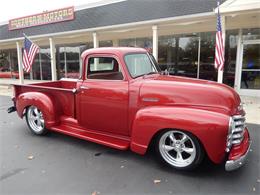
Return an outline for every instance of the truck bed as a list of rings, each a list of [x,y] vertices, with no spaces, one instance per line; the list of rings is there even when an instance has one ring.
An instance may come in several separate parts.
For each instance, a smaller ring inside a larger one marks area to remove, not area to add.
[[[73,89],[77,87],[76,86],[77,82],[76,81],[72,81],[60,80],[61,81],[45,82],[33,84],[21,85],[14,85],[15,93],[15,97],[17,98],[20,94],[28,92],[40,92],[52,98],[55,103],[56,108],[57,110],[58,118],[62,116],[66,116],[70,117],[75,118],[75,95],[73,91]]]

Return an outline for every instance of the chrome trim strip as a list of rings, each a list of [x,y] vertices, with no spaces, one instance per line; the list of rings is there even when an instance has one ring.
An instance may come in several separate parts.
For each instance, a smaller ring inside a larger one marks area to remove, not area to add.
[[[235,121],[234,124],[235,122],[235,126],[239,126],[244,125],[244,122],[240,121]]]
[[[235,160],[232,160],[226,161],[225,166],[225,170],[227,171],[231,171],[235,170],[239,168],[243,165],[244,165],[248,156],[248,152],[249,153],[252,141],[249,141],[249,145],[247,150],[245,154],[239,158]]]
[[[238,127],[234,129],[233,129],[232,133],[239,133],[243,131],[244,129],[244,127]]]
[[[234,115],[233,118],[236,119],[242,119],[240,118],[245,119],[245,116],[241,115]]]
[[[147,102],[158,102],[160,100],[157,98],[142,98],[142,101]]]
[[[80,88],[81,89],[90,89],[88,88],[90,87],[86,86],[81,85]]]

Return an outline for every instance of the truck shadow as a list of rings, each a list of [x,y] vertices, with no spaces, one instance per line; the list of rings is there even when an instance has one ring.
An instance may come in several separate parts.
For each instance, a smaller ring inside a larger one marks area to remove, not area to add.
[[[239,169],[238,171],[226,172],[223,165],[216,165],[211,162],[208,158],[205,158],[201,165],[195,169],[191,171],[181,171],[173,169],[170,167],[160,164],[156,159],[155,154],[153,150],[149,150],[144,156],[134,153],[130,151],[122,151],[111,148],[90,142],[88,141],[82,140],[54,132],[48,133],[46,138],[52,140],[56,142],[65,143],[63,144],[68,145],[68,144],[77,149],[83,150],[91,154],[93,160],[98,161],[102,161],[110,159],[116,159],[116,162],[125,162],[130,163],[137,164],[139,169],[149,169],[152,171],[156,171],[160,175],[168,175],[172,174],[177,175],[184,177],[197,178],[208,178],[223,179],[227,179],[239,177],[246,171],[246,166]]]

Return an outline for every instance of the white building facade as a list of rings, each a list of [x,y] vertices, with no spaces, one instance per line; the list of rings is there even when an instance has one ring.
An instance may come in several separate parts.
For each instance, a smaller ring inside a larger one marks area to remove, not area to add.
[[[223,32],[225,40],[225,64],[224,73],[214,70],[215,39],[216,25],[216,4],[215,0],[182,1],[178,0],[168,1],[150,1],[129,1],[112,1],[104,5],[95,5],[87,7],[75,8],[75,20],[65,21],[60,23],[29,27],[25,29],[8,30],[7,24],[0,25],[0,73],[11,71],[22,84],[23,79],[44,80],[56,80],[64,77],[75,78],[79,76],[82,63],[80,56],[83,51],[89,48],[113,46],[126,46],[151,48],[154,56],[162,69],[167,69],[173,75],[204,79],[222,82],[232,87],[242,95],[260,96],[260,0],[232,0],[222,1],[220,8]],[[23,33],[42,48],[36,57],[31,73],[27,74],[22,71],[22,59]],[[50,55],[51,59],[45,55]]]

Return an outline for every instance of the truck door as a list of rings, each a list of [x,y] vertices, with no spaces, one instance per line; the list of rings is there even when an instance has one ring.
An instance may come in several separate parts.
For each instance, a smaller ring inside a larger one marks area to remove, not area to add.
[[[104,56],[94,55],[88,57],[86,61],[86,79],[82,83],[82,84],[79,88],[77,108],[77,113],[79,124],[90,130],[104,131],[105,132],[123,135],[129,135],[128,126],[128,81],[126,80],[119,62],[115,56]]]

